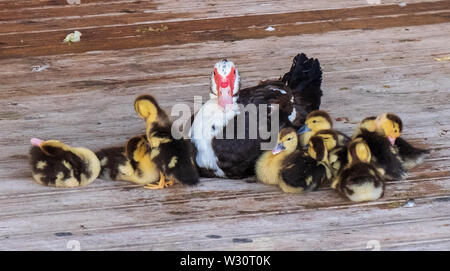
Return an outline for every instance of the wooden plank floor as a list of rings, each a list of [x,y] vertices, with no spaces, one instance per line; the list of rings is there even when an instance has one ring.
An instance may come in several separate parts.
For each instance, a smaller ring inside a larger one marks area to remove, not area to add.
[[[68,5],[65,0],[0,0],[0,250],[66,250],[67,241],[78,240],[83,250],[364,250],[370,240],[378,241],[382,250],[450,250],[450,34],[450,1],[383,0],[381,5],[370,6],[365,0],[307,1],[292,0],[272,1],[185,1],[81,0],[81,5]],[[405,127],[404,136],[416,144],[433,150],[424,164],[412,170],[406,180],[388,183],[385,197],[375,202],[354,204],[327,188],[302,195],[285,195],[276,188],[256,183],[252,180],[202,179],[200,185],[191,188],[178,186],[160,191],[147,190],[135,185],[98,179],[88,187],[76,189],[59,189],[40,186],[32,181],[27,159],[30,137],[59,139],[70,144],[94,149],[121,144],[128,138],[144,131],[144,123],[135,115],[132,103],[137,94],[152,93],[166,109],[177,103],[193,104],[194,96],[208,97],[209,75],[215,62],[223,57],[234,60],[241,74],[243,87],[254,85],[261,79],[276,78],[288,70],[293,56],[300,52],[319,58],[324,71],[322,108],[329,111],[337,121],[335,127],[349,134],[363,117],[387,111],[395,112],[403,118]],[[69,45],[61,43],[65,36],[75,30],[82,32],[81,42]],[[413,206],[405,205],[408,200],[414,200]],[[148,31],[149,27],[165,31]],[[276,31],[265,31],[271,25]],[[39,65],[43,71],[32,71]]]

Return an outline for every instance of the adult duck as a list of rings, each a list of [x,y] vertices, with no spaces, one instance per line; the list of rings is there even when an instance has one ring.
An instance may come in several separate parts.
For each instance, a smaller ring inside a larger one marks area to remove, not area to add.
[[[270,138],[264,137],[259,129],[253,134],[255,121],[259,120],[261,125],[267,120],[267,125],[270,130],[272,114],[277,111],[279,118],[279,129],[288,126],[299,127],[303,125],[308,113],[319,108],[322,94],[321,86],[322,72],[319,61],[302,53],[295,56],[290,70],[277,80],[271,80],[261,81],[257,86],[241,89],[239,72],[233,62],[224,59],[215,64],[211,79],[210,98],[194,116],[190,132],[190,136],[196,150],[196,163],[202,177],[217,177],[238,179],[247,177],[255,174],[255,162],[264,150],[261,147],[261,143],[269,142]],[[262,116],[258,109],[255,116],[242,108],[249,105],[255,105],[257,109],[260,105],[266,108],[266,116]],[[245,115],[245,122],[244,131],[237,129],[239,122]],[[273,105],[278,105],[278,110],[274,110]],[[274,132],[276,141],[278,130]]]

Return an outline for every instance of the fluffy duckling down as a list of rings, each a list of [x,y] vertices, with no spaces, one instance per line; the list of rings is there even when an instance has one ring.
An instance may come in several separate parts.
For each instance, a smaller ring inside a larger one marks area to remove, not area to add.
[[[50,186],[69,188],[81,186],[85,186],[91,183],[98,177],[100,170],[100,163],[96,155],[88,149],[79,147],[75,148],[56,140],[49,140],[45,141],[35,138],[31,139],[32,146],[30,150],[30,161],[33,179],[38,183],[43,185]]]
[[[333,127],[333,123],[332,119],[329,114],[325,111],[321,110],[317,110],[310,112],[307,116],[305,123],[298,131],[300,138],[300,142],[301,146],[305,147],[308,143],[311,136],[315,135],[319,132],[323,130],[331,130]],[[337,137],[337,146],[343,146],[347,144],[350,140],[348,136],[335,130]]]
[[[128,181],[143,185],[151,184],[159,181],[160,177],[160,173],[156,166],[152,161],[150,155],[150,149],[145,135],[130,138],[125,147],[116,147],[99,150],[96,154],[101,163],[101,168],[100,177],[118,181]]]
[[[326,163],[327,156],[326,149],[322,138],[312,137],[308,151],[306,152],[301,148],[299,148],[299,138],[295,129],[291,128],[284,128],[279,133],[276,147],[271,151],[264,152],[258,160],[255,168],[257,179],[262,183],[279,186],[284,192],[291,193],[300,193],[304,191],[309,191],[317,189],[323,181],[331,176]]]
[[[390,113],[384,113],[376,117],[372,116],[364,119],[356,129],[353,136],[356,137],[362,134],[362,128],[370,132],[376,132],[380,136],[385,136],[396,149],[401,160],[403,167],[408,170],[422,163],[429,152],[429,150],[417,148],[413,146],[407,141],[400,136],[403,131],[403,124],[401,118],[394,114]]]
[[[333,123],[331,118],[329,114],[322,110],[316,110],[309,113],[306,118],[305,123],[298,131],[298,133],[300,136],[300,145],[303,147],[307,146],[310,138],[316,133],[321,130],[332,129]]]
[[[331,172],[334,179],[338,175],[339,171],[348,163],[347,147],[349,142],[350,142],[350,138],[343,134],[332,129],[323,130],[319,131],[314,135],[322,138],[324,142],[328,152],[328,161]]]
[[[136,112],[146,123],[146,137],[150,147],[150,158],[160,172],[160,176],[159,183],[155,185],[149,184],[145,187],[150,188],[162,188],[175,182],[179,182],[183,184],[192,185],[199,183],[199,177],[194,160],[194,156],[193,147],[190,142],[182,138],[182,136],[177,134],[173,135],[171,128],[172,124],[166,112],[160,107],[155,98],[149,95],[141,95],[135,101],[135,108]]]
[[[333,176],[336,177],[339,171],[347,162],[347,151],[346,147],[350,141],[352,139],[343,133],[333,129],[333,122],[331,117],[326,111],[320,110],[315,110],[308,114],[304,125],[298,131],[300,137],[301,145],[306,148],[311,136],[319,136],[324,140],[328,153],[328,162]]]
[[[337,178],[335,178],[332,184],[332,188],[335,188],[353,202],[373,201],[381,198],[384,194],[385,186],[385,182],[383,177],[384,171],[371,164],[371,154],[369,146],[360,138],[356,138],[348,145],[348,164],[340,172]]]
[[[407,174],[406,170],[422,161],[428,151],[415,148],[403,139],[398,140],[402,132],[403,126],[401,119],[393,113],[384,113],[376,117],[371,117],[364,119],[356,129],[352,138],[362,138],[368,145],[372,153],[374,163],[385,170],[386,174],[386,178],[393,180],[399,180],[405,178]]]

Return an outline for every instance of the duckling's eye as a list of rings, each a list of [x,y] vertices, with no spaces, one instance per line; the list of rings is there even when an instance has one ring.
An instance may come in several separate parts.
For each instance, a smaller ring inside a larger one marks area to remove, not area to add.
[[[287,141],[289,141],[293,138],[288,138]]]
[[[314,120],[311,122],[315,123],[318,121]]]

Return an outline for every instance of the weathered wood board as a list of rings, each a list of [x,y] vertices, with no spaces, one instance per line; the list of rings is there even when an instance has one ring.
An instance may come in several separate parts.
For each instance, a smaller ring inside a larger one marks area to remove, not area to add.
[[[364,250],[371,239],[379,241],[382,250],[450,250],[450,65],[450,1],[382,1],[382,5],[371,6],[365,1],[340,0],[336,1],[180,1],[81,0],[81,5],[67,5],[66,1],[9,1],[0,0],[0,250],[65,250],[68,240],[78,240],[83,250]],[[30,137],[53,138],[94,150],[123,143],[130,137],[144,131],[144,123],[135,115],[132,103],[137,94],[152,93],[166,109],[177,103],[186,103],[192,108],[195,95],[208,98],[209,78],[214,63],[223,57],[233,60],[240,71],[243,87],[254,85],[260,80],[277,78],[290,68],[292,58],[299,52],[319,58],[324,71],[322,108],[331,113],[339,130],[350,134],[356,123],[366,116],[392,110],[403,118],[405,127],[404,136],[419,146],[430,148],[432,152],[424,164],[412,170],[405,181],[388,183],[385,197],[375,202],[354,204],[327,188],[302,195],[285,195],[276,188],[245,180],[202,179],[198,187],[177,186],[160,191],[147,190],[135,185],[98,179],[88,187],[68,190],[43,187],[32,181],[27,159]],[[81,42],[68,45],[61,42],[73,29],[82,32]],[[403,206],[411,198],[416,204],[412,207]],[[265,31],[271,25],[276,31]]]

